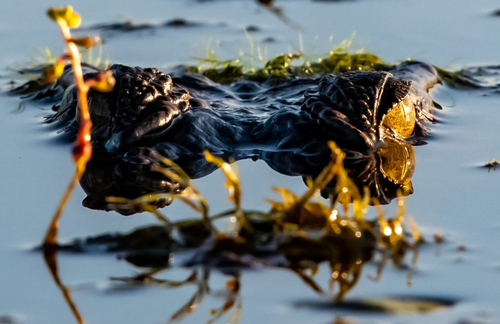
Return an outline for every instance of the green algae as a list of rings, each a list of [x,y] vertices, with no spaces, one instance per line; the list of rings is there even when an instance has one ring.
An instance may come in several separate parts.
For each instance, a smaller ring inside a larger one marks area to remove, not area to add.
[[[382,71],[391,69],[394,65],[385,62],[375,54],[367,53],[351,53],[346,49],[337,49],[332,51],[326,56],[318,58],[314,60],[301,53],[290,53],[280,54],[264,63],[261,68],[245,68],[245,63],[239,58],[232,60],[219,61],[215,58],[203,59],[199,59],[200,65],[186,67],[187,71],[189,72],[202,74],[214,81],[219,83],[226,84],[232,83],[237,79],[242,79],[262,82],[270,79],[287,79],[297,77],[311,77],[318,76],[329,73],[341,73],[351,71]],[[205,68],[207,63],[212,66]]]
[[[384,60],[375,54],[359,50],[353,53],[350,49],[353,38],[344,41],[329,53],[317,56],[305,54],[302,50],[298,50],[294,53],[282,53],[266,61],[263,60],[258,48],[260,66],[254,66],[254,49],[253,40],[248,35],[251,49],[250,54],[242,54],[235,59],[219,60],[217,56],[207,49],[207,58],[197,58],[199,65],[190,65],[185,67],[187,72],[201,74],[216,82],[223,84],[229,84],[239,79],[264,82],[270,79],[281,80],[299,77],[316,77],[326,74],[354,71],[391,71],[399,62],[390,63]],[[495,81],[491,82],[487,79],[498,74],[499,66],[489,66],[469,67],[456,70],[445,69],[434,65],[438,74],[440,82],[454,88],[491,89],[497,89],[500,85]]]

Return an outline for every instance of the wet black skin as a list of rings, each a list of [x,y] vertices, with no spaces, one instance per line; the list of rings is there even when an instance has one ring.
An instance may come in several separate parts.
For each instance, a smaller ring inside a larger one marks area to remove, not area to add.
[[[93,91],[89,94],[91,117],[94,123],[93,138],[95,147],[103,146],[109,152],[124,153],[133,147],[153,147],[160,151],[175,151],[180,153],[201,154],[205,148],[215,153],[234,153],[256,149],[302,152],[315,152],[329,140],[333,140],[344,149],[365,153],[383,146],[384,138],[391,137],[400,140],[399,136],[383,125],[382,121],[394,105],[404,100],[411,102],[416,112],[415,130],[407,140],[411,143],[426,133],[424,122],[431,119],[432,100],[427,92],[437,81],[437,73],[432,66],[418,62],[405,62],[388,72],[350,72],[338,75],[327,75],[320,78],[295,78],[287,81],[259,83],[248,81],[237,81],[228,86],[219,85],[200,75],[186,74],[169,76],[155,69],[133,68],[115,64],[111,69],[117,81],[115,88],[111,93],[100,93]],[[78,127],[75,89],[70,87],[65,91],[61,104],[56,107],[57,111],[49,120],[62,122],[69,136],[74,136]]]
[[[90,208],[109,209],[104,203],[103,197],[112,195],[133,198],[149,192],[171,192],[183,189],[151,170],[152,165],[159,163],[151,152],[156,152],[177,162],[195,179],[215,171],[215,166],[205,162],[202,152],[207,150],[226,159],[238,160],[247,158],[264,160],[275,170],[283,174],[314,178],[327,163],[330,153],[326,143],[332,139],[347,152],[346,166],[359,187],[368,186],[372,195],[385,204],[395,197],[398,189],[411,187],[410,179],[414,168],[414,157],[410,144],[421,144],[427,132],[426,122],[432,121],[433,102],[427,91],[438,81],[437,71],[431,66],[420,62],[404,62],[388,72],[367,72],[359,71],[313,78],[295,78],[288,80],[269,80],[263,83],[241,80],[227,86],[218,84],[201,75],[184,73],[168,75],[155,69],[131,68],[120,64],[111,67],[117,82],[112,93],[89,92],[90,114],[94,125],[92,136],[95,154],[81,183],[89,196],[83,203]],[[67,86],[61,101],[55,107],[56,113],[48,118],[48,122],[58,122],[70,138],[75,136],[78,129],[76,94],[74,89],[63,75],[59,82]],[[402,101],[414,107],[415,117],[409,133],[403,136],[386,124],[383,119]],[[88,66],[87,77],[97,72]],[[327,197],[331,192],[327,187],[322,194]],[[162,207],[170,202],[162,201],[156,207]],[[412,167],[409,171],[404,165],[409,161]],[[137,211],[119,211],[124,214],[131,214]]]

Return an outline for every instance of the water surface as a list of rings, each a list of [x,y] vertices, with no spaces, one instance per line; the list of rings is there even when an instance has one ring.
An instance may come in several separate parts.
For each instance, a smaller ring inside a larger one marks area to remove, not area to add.
[[[408,200],[408,212],[414,216],[429,241],[438,229],[446,237],[438,255],[432,243],[422,248],[412,287],[406,287],[406,273],[388,266],[380,282],[374,283],[367,278],[377,270],[373,265],[366,266],[361,280],[347,298],[377,298],[381,296],[410,296],[443,297],[458,301],[453,307],[422,315],[388,315],[310,307],[311,303],[324,301],[291,273],[278,270],[245,271],[242,278],[243,323],[333,323],[337,315],[344,315],[354,323],[457,323],[464,320],[481,323],[500,323],[497,306],[500,296],[497,287],[500,282],[500,254],[497,250],[500,207],[497,201],[499,170],[490,172],[479,166],[500,156],[497,131],[500,114],[499,94],[484,96],[484,91],[456,90],[440,86],[432,93],[445,109],[437,114],[440,123],[433,125],[429,145],[416,147],[417,167],[413,180],[415,192]],[[289,1],[277,2],[287,16],[303,28],[300,33],[252,1],[171,1],[149,0],[142,3],[122,1],[101,2],[76,0],[71,3],[83,17],[85,25],[130,19],[134,22],[158,24],[179,17],[204,24],[200,27],[166,28],[122,34],[116,33],[106,38],[105,56],[113,63],[157,67],[167,71],[178,64],[192,62],[210,47],[222,58],[236,57],[241,50],[248,52],[250,47],[243,28],[252,25],[260,28],[250,35],[268,57],[301,47],[308,53],[323,54],[356,31],[353,48],[364,48],[391,62],[410,57],[448,68],[499,63],[500,43],[498,39],[499,19],[490,14],[499,6],[495,1],[408,1],[391,0],[331,2]],[[30,105],[23,113],[13,114],[19,99],[1,95],[0,100],[0,151],[0,207],[0,315],[12,316],[19,323],[72,323],[74,319],[49,275],[41,255],[30,250],[42,239],[49,220],[73,170],[69,146],[60,142],[55,130],[42,122],[46,112]],[[87,323],[164,323],[194,292],[193,286],[170,291],[160,288],[119,289],[108,277],[129,276],[139,271],[110,255],[83,255],[61,254],[59,263],[62,279],[72,289],[74,298]],[[46,8],[57,3],[23,0],[0,3],[1,90],[9,89],[10,67],[21,64],[46,46],[57,54],[63,47],[57,28],[45,17]],[[61,237],[66,240],[111,231],[127,231],[143,225],[156,223],[154,217],[144,214],[128,217],[82,208],[81,202],[85,195],[80,188],[74,195],[61,223]],[[246,160],[239,163],[244,195],[243,204],[246,208],[268,210],[264,197],[273,197],[270,187],[276,184],[302,193],[305,188],[301,178],[278,175],[263,163]],[[196,182],[216,213],[228,208],[222,174],[218,171]],[[203,323],[209,319],[209,311],[224,302],[217,292],[223,289],[226,276],[212,270],[211,285],[215,292],[183,323]],[[173,220],[191,216],[191,211],[175,203],[165,211]],[[163,278],[181,279],[190,274],[188,270],[175,268],[162,273]],[[328,271],[322,268],[317,276],[326,282]],[[459,252],[458,245],[466,246],[465,252]],[[275,42],[261,42],[271,36]]]

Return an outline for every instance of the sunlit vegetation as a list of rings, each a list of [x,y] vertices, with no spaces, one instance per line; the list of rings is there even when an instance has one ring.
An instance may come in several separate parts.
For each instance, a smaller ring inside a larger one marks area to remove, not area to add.
[[[186,67],[188,71],[202,74],[217,82],[224,83],[230,83],[238,79],[247,79],[257,81],[264,81],[270,78],[286,79],[293,77],[310,77],[330,73],[340,73],[350,71],[375,71],[388,70],[395,65],[387,63],[374,54],[364,53],[362,49],[352,54],[350,50],[352,39],[347,39],[325,55],[316,56],[308,55],[299,50],[295,53],[289,53],[281,54],[267,61],[263,60],[261,48],[255,49],[252,38],[247,35],[250,45],[250,54],[241,53],[236,59],[226,60],[221,60],[209,47],[206,58],[198,58],[199,65]]]
[[[60,289],[79,323],[85,323],[72,301],[69,290],[61,283],[58,273],[56,248],[59,220],[74,188],[83,174],[87,163],[92,155],[91,133],[92,127],[88,105],[87,93],[91,89],[102,92],[108,92],[113,89],[115,81],[110,71],[98,73],[93,77],[84,79],[79,48],[89,49],[101,42],[98,38],[88,37],[74,38],[71,34],[71,29],[80,27],[81,19],[79,14],[73,11],[72,6],[61,8],[50,8],[46,14],[59,26],[68,51],[59,57],[51,64],[42,69],[42,75],[38,82],[49,84],[54,83],[64,72],[66,61],[70,62],[77,91],[80,121],[80,129],[72,151],[73,160],[76,168],[75,172],[57,208],[43,242],[45,259],[56,284]]]
[[[330,73],[340,73],[352,71],[391,71],[397,64],[385,61],[373,53],[367,53],[362,49],[352,52],[353,37],[343,41],[328,53],[320,55],[308,55],[301,49],[297,49],[293,52],[281,54],[265,61],[262,54],[263,50],[255,45],[251,36],[247,33],[250,49],[248,53],[242,52],[237,58],[221,60],[212,49],[207,48],[206,58],[197,58],[199,64],[185,67],[188,72],[200,73],[217,82],[227,84],[239,79],[245,79],[262,82],[270,79],[287,79],[295,77],[315,77]],[[435,66],[441,82],[453,87],[472,88],[476,89],[487,88],[495,89],[499,85],[488,81],[488,77],[498,75],[498,66],[473,67],[456,70],[450,70]]]
[[[206,50],[206,57],[197,57],[198,64],[185,66],[187,72],[203,74],[218,83],[229,84],[238,79],[245,79],[260,82],[264,82],[270,79],[282,80],[298,77],[315,77],[330,73],[340,73],[352,71],[389,71],[395,67],[396,63],[387,62],[373,53],[368,53],[361,49],[352,52],[354,36],[343,41],[327,53],[319,54],[307,54],[303,48],[297,48],[292,52],[280,54],[268,60],[264,59],[264,49],[256,45],[255,41],[249,33],[245,32],[249,45],[248,51],[241,51],[237,58],[229,59],[221,59],[209,45]],[[47,87],[47,82],[55,81],[58,73],[62,72],[64,57],[54,57],[49,49],[44,49],[40,58],[26,62],[24,66],[16,70],[17,73],[28,77],[30,81],[11,91],[14,95],[24,95],[31,94]],[[497,74],[498,70],[497,66],[473,67],[456,70],[450,70],[435,66],[438,72],[440,81],[452,87],[475,88],[495,88],[498,84],[490,84],[487,79],[488,76]],[[109,62],[103,59],[102,46],[96,55],[92,52],[92,48],[100,43],[100,39],[96,37],[85,37],[78,41],[81,43],[79,49],[82,54],[82,61],[103,70],[107,69]],[[115,31],[127,30],[128,26],[136,26],[128,21],[123,23],[99,25],[91,28]],[[195,25],[181,20],[165,22],[165,26],[190,26]],[[37,75],[41,73],[47,77],[41,78]],[[141,29],[141,24],[137,28],[133,27],[132,30]]]
[[[56,59],[54,63],[47,66],[42,69],[42,76],[40,80],[45,83],[53,83],[63,74],[65,67],[65,62],[70,61],[73,72],[75,84],[77,88],[80,119],[80,129],[72,153],[74,162],[76,167],[76,171],[69,184],[58,206],[48,231],[44,240],[44,245],[48,246],[57,244],[57,237],[58,221],[71,194],[79,179],[85,170],[86,165],[92,156],[91,133],[92,125],[88,105],[87,94],[90,88],[102,92],[108,92],[113,89],[115,81],[110,71],[96,74],[93,78],[88,78],[84,80],[79,48],[89,49],[101,42],[98,38],[90,37],[73,38],[71,34],[71,29],[80,27],[81,22],[81,18],[79,14],[73,11],[72,6],[61,8],[50,8],[47,13],[50,18],[57,23],[60,28],[67,47],[67,53],[62,55]]]

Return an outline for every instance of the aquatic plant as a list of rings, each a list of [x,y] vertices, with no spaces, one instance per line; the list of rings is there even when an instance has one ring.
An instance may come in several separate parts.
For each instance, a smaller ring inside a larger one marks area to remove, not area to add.
[[[102,92],[109,92],[114,88],[115,80],[110,71],[97,73],[92,77],[84,78],[79,47],[89,49],[101,42],[98,38],[88,37],[74,38],[71,34],[71,28],[78,28],[81,22],[81,18],[79,14],[73,11],[71,5],[63,8],[50,8],[47,13],[50,18],[57,23],[61,30],[68,51],[56,59],[54,63],[43,68],[41,82],[51,84],[57,81],[64,71],[66,61],[70,61],[78,96],[79,118],[80,128],[72,152],[76,170],[56,209],[43,242],[44,257],[54,280],[71,309],[79,324],[84,324],[83,319],[72,300],[69,289],[65,287],[59,277],[57,263],[57,236],[60,217],[75,187],[85,170],[86,166],[92,155],[91,133],[92,127],[88,105],[87,94],[90,89]]]
[[[67,53],[60,56],[55,63],[43,68],[41,80],[45,83],[54,83],[63,74],[65,67],[65,62],[69,59],[73,72],[77,92],[80,122],[80,127],[75,144],[72,151],[73,160],[75,164],[76,170],[56,210],[44,240],[44,245],[48,246],[57,244],[57,239],[58,221],[69,199],[74,188],[83,174],[87,163],[90,159],[92,155],[91,135],[92,125],[88,105],[87,94],[90,89],[102,92],[108,92],[113,89],[115,81],[111,71],[97,73],[92,77],[84,79],[79,48],[80,47],[88,49],[101,42],[99,39],[94,37],[88,37],[74,38],[71,34],[71,29],[80,27],[81,22],[81,18],[79,14],[73,11],[71,5],[63,8],[50,8],[47,13],[50,18],[57,23],[61,30],[67,49]]]
[[[492,161],[485,164],[484,167],[486,167],[488,170],[489,173],[491,170],[496,171],[497,166],[500,164],[496,159],[493,159]]]
[[[321,55],[307,55],[301,47],[294,52],[282,53],[264,62],[261,54],[262,50],[258,46],[257,51],[260,64],[254,65],[255,47],[253,39],[247,34],[250,45],[250,53],[241,53],[237,58],[221,60],[212,50],[207,49],[207,56],[203,58],[197,58],[199,64],[185,67],[188,72],[200,73],[218,83],[229,84],[238,79],[244,79],[261,82],[271,79],[277,80],[298,77],[315,77],[331,73],[340,73],[352,71],[391,71],[397,64],[387,62],[372,53],[366,53],[361,49],[353,52],[351,48],[353,37],[344,40],[329,52]],[[497,81],[493,80],[498,74],[499,66],[469,67],[457,70],[451,70],[439,67],[434,65],[438,73],[440,82],[452,87],[457,87],[479,89],[498,89],[500,85]]]
[[[265,81],[270,78],[277,79],[286,79],[296,77],[310,77],[317,76],[329,73],[339,73],[351,71],[375,71],[388,70],[394,66],[394,64],[387,63],[377,56],[370,53],[364,53],[361,49],[355,53],[350,52],[350,43],[347,39],[330,52],[315,59],[312,56],[306,55],[301,51],[294,53],[287,53],[281,54],[263,63],[261,67],[254,67],[252,58],[249,63],[243,58],[243,54],[234,59],[224,60],[220,60],[212,51],[207,50],[207,58],[198,58],[199,64],[196,66],[187,66],[186,69],[190,72],[200,73],[208,77],[214,81],[225,84],[231,83],[238,79],[244,79],[256,81]],[[253,57],[253,51],[249,58]]]

